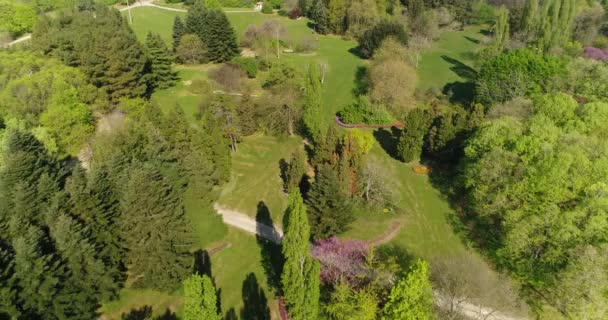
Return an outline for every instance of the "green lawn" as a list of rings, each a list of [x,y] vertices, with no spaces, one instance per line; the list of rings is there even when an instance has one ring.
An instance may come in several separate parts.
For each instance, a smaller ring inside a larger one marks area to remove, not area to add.
[[[428,49],[423,52],[418,69],[419,77],[419,88],[423,89],[434,88],[443,89],[446,84],[457,82],[467,82],[467,77],[468,67],[472,67],[472,55],[479,46],[479,42],[485,37],[480,33],[485,28],[478,26],[468,26],[462,31],[454,31],[444,32],[436,42]]]
[[[287,203],[287,196],[282,190],[282,181],[280,175],[280,164],[281,158],[288,162],[293,151],[302,146],[301,138],[297,137],[279,139],[269,136],[256,135],[245,138],[239,145],[239,150],[232,157],[232,175],[229,183],[223,187],[218,203],[229,208],[238,210],[255,218],[259,204],[263,203],[268,209],[274,222],[281,226],[283,212]]]
[[[131,27],[140,41],[144,42],[148,32],[158,33],[171,48],[173,24],[175,16],[185,17],[185,13],[165,10],[152,7],[138,7],[130,10],[133,18],[133,22]],[[126,11],[122,11],[123,16],[128,17],[128,12]]]
[[[160,316],[169,311],[169,313],[177,313],[181,312],[183,300],[180,294],[172,294],[160,292],[155,290],[131,289],[121,289],[119,299],[105,304],[98,310],[102,316],[100,319],[108,319],[117,320],[122,319],[123,314],[133,314],[141,312],[147,308],[151,308],[151,314],[155,316]],[[145,319],[142,317],[133,317],[127,319]]]

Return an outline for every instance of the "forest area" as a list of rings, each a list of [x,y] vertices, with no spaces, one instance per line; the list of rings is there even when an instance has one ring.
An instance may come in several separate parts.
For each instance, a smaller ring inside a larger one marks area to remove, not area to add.
[[[0,319],[410,320],[443,319],[455,320],[608,319],[608,139],[608,0],[265,0],[259,8],[251,0],[59,0],[0,0]]]

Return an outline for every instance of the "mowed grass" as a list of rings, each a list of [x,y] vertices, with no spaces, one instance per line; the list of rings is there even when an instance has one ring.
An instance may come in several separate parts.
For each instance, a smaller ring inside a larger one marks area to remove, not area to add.
[[[159,34],[171,49],[173,24],[176,15],[185,18],[185,13],[167,10],[151,7],[138,7],[130,10],[133,20],[131,27],[140,41],[144,43],[148,32]],[[123,10],[122,15],[128,18],[128,12]]]
[[[173,294],[161,292],[155,290],[133,289],[122,289],[118,299],[109,303],[104,304],[99,310],[101,315],[99,319],[110,319],[115,320],[126,319],[122,316],[144,310],[144,308],[151,308],[152,315],[157,317],[166,314],[180,313],[183,306],[183,299],[180,294]],[[141,319],[135,317],[132,319]]]
[[[280,226],[282,221],[282,216],[287,204],[287,196],[282,190],[282,180],[280,176],[280,160],[289,161],[292,153],[298,148],[302,148],[301,137],[292,137],[279,139],[274,137],[261,135],[255,135],[245,138],[238,146],[238,152],[232,154],[232,175],[229,183],[224,186],[218,201],[220,205],[246,213],[252,217],[256,216],[259,205],[264,204],[268,209],[274,222]]]
[[[255,236],[246,233],[234,228],[230,227],[225,241],[231,245],[210,257],[212,261],[212,275],[215,281],[216,287],[220,290],[221,304],[222,311],[224,314],[233,312],[238,316],[233,319],[259,319],[250,314],[244,317],[241,314],[244,304],[245,298],[249,298],[250,303],[257,304],[249,307],[255,309],[259,309],[263,307],[260,299],[254,299],[261,289],[266,300],[272,319],[280,319],[278,312],[277,302],[274,297],[268,286],[268,282],[261,262],[262,258],[262,247],[258,244]],[[250,287],[244,286],[244,281],[252,272],[259,285],[259,289],[254,294]],[[260,320],[266,318],[259,317]]]
[[[431,88],[436,88],[443,89],[447,84],[455,82],[466,82],[466,67],[473,68],[473,55],[480,46],[479,42],[485,37],[481,32],[485,28],[481,26],[466,26],[463,31],[452,31],[444,32],[436,42],[429,48],[423,52],[418,69],[419,79],[419,88],[424,90]]]
[[[152,96],[152,101],[156,103],[165,111],[169,111],[177,105],[181,107],[186,115],[193,121],[199,111],[199,107],[204,98],[198,94],[192,93],[189,89],[189,82],[198,78],[203,79],[207,79],[207,73],[213,65],[208,64],[206,65],[197,65],[189,66],[179,65],[174,67],[174,69],[177,73],[178,80],[174,86],[163,90],[156,91]]]

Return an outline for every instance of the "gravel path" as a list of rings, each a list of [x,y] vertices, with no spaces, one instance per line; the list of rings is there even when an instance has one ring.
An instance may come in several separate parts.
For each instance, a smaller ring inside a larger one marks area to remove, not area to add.
[[[266,225],[258,222],[254,219],[243,213],[220,206],[216,203],[214,205],[214,209],[223,216],[224,223],[235,227],[249,233],[254,234],[278,244],[280,244],[283,236],[283,232],[280,228]]]

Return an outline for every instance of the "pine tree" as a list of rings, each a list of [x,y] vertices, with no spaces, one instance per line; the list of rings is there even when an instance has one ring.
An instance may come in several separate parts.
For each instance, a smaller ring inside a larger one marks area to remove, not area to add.
[[[342,183],[338,173],[330,164],[322,164],[318,169],[314,182],[308,194],[307,205],[309,209],[309,218],[311,229],[311,234],[314,239],[322,239],[339,234],[347,230],[348,224],[354,220],[351,202],[345,192],[348,188]],[[349,180],[342,180],[347,182]]]
[[[309,0],[298,0],[298,7],[302,16],[307,17],[309,16]]]
[[[317,319],[319,298],[320,294],[319,287],[319,275],[320,271],[319,263],[310,256],[309,249],[310,228],[308,224],[306,210],[299,190],[295,189],[289,195],[288,206],[285,212],[285,234],[283,240],[283,246],[282,250],[285,262],[281,279],[284,295],[290,319],[299,320]]]
[[[168,290],[173,289],[187,275],[191,267],[191,256],[189,252],[192,244],[191,231],[185,221],[183,206],[179,195],[167,177],[160,174],[159,170],[149,163],[145,163],[131,168],[128,182],[121,201],[122,214],[121,219],[122,234],[127,250],[127,265],[131,274],[138,279],[135,286]]]
[[[148,32],[146,39],[146,46],[150,61],[150,70],[151,68],[150,80],[152,88],[158,88],[162,89],[167,88],[174,84],[176,76],[175,72],[173,72],[171,67],[172,61],[171,55],[166,45],[159,34],[155,34]]]
[[[323,120],[321,101],[321,84],[318,67],[314,65],[309,65],[306,79],[304,92],[305,102],[305,108],[303,116],[303,121],[308,134],[312,139],[313,143],[324,137],[326,132],[326,125]]]
[[[285,179],[284,188],[288,193],[298,188],[303,178],[306,173],[306,161],[304,153],[300,150],[296,150],[292,155],[286,170],[285,175]]]
[[[329,31],[329,23],[328,10],[323,0],[316,0],[311,10],[310,15],[311,20],[314,21],[315,30],[320,34],[327,34]]]
[[[345,31],[345,22],[347,9],[347,5],[345,0],[329,0],[328,7],[328,21],[329,29],[334,33],[339,34],[343,34]]]
[[[200,1],[196,1],[194,5],[190,7],[187,13],[185,20],[185,34],[194,34],[198,36],[201,41],[205,44],[207,43],[207,38],[209,35],[210,30],[210,26],[208,16],[209,11],[204,6]]]
[[[426,319],[434,319],[434,312],[433,293],[429,275],[428,265],[425,261],[418,260],[412,267],[409,273],[392,288],[385,307],[384,305],[382,320],[386,320],[401,319],[405,320]]]
[[[172,49],[174,53],[179,45],[181,39],[187,32],[186,33],[186,28],[184,25],[180,16],[176,16],[174,20],[173,26],[172,41]]]
[[[219,63],[228,61],[239,54],[239,51],[234,30],[231,25],[227,17],[223,11],[214,11],[209,12],[207,16],[209,27],[208,37],[202,41],[206,43],[208,50],[208,56],[210,61]]]
[[[212,320],[221,320],[222,318],[217,309],[217,301],[215,288],[209,276],[205,275],[194,274],[187,278],[183,281],[184,293],[184,320],[197,320],[201,319]]]
[[[18,289],[16,286],[13,275],[14,269],[14,256],[10,249],[6,248],[9,244],[4,244],[0,238],[0,317],[19,319],[21,314],[20,309],[17,304]]]

